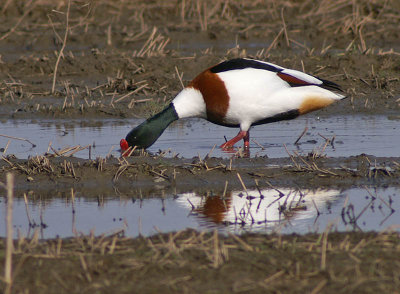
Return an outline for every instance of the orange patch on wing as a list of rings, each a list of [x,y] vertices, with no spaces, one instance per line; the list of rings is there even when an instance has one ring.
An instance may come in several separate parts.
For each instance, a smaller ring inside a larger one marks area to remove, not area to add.
[[[302,103],[299,108],[299,112],[300,114],[304,114],[323,108],[329,105],[334,102],[334,99],[326,98],[322,98],[318,96],[307,96]]]
[[[225,116],[228,110],[229,104],[229,96],[224,83],[219,77],[218,75],[207,70],[197,76],[188,86],[196,89],[200,91],[202,95],[206,105],[207,119],[212,122],[222,123]]]

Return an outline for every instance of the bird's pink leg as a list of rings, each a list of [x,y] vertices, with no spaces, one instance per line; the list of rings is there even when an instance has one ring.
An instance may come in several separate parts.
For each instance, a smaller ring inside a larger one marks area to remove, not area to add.
[[[243,141],[244,139],[244,148],[248,150],[249,148],[249,140],[250,136],[249,131],[245,132],[248,133],[244,136]]]
[[[240,131],[235,137],[225,143],[220,146],[220,148],[231,148],[235,145],[234,144],[238,142],[239,140],[244,139],[245,143],[245,147],[246,145],[246,137],[247,139],[247,147],[249,144],[249,136],[248,131]]]

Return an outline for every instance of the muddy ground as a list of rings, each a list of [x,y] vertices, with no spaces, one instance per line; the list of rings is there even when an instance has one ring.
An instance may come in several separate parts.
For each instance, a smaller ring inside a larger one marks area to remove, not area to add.
[[[146,117],[162,109],[185,85],[202,70],[224,59],[238,57],[253,57],[307,72],[340,84],[350,98],[317,113],[326,116],[357,115],[383,115],[396,120],[400,119],[400,5],[398,1],[205,1],[184,0],[176,1],[71,1],[68,11],[68,1],[30,1],[8,0],[0,3],[0,117],[2,121],[13,119],[36,120],[52,118],[92,119]],[[16,245],[14,257],[14,293],[92,292],[196,292],[201,293],[242,292],[322,292],[326,293],[377,292],[393,293],[399,289],[399,245],[398,234],[331,234],[299,236],[221,236],[190,231],[131,240],[118,236],[92,238],[86,237],[41,242],[20,239]],[[135,156],[126,160],[114,158],[87,160],[59,156],[53,153],[24,160],[8,156],[0,161],[0,181],[4,182],[6,173],[12,171],[16,176],[15,195],[20,198],[24,193],[53,197],[58,196],[53,191],[68,191],[72,188],[94,197],[101,191],[108,190],[128,195],[139,189],[149,196],[156,190],[183,191],[193,189],[222,191],[227,180],[231,188],[241,188],[238,173],[247,187],[294,186],[304,188],[332,187],[343,189],[358,186],[382,187],[399,185],[400,158],[373,157],[365,154],[347,158],[329,158],[318,156],[277,158],[236,158],[232,160],[213,158],[166,158],[150,155]],[[4,242],[0,243],[0,259],[4,261]]]
[[[220,236],[214,233],[201,233],[191,230],[187,230],[176,233],[161,234],[148,238],[138,238],[132,239],[115,236],[96,238],[89,236],[70,239],[57,239],[40,242],[35,238],[31,240],[20,240],[15,245],[15,274],[14,293],[179,293],[375,293],[379,291],[383,293],[398,293],[400,264],[395,257],[399,255],[400,246],[398,235],[389,233],[347,234],[332,233],[319,235],[291,236],[272,235],[268,236],[251,234],[239,237],[235,236]],[[4,243],[0,239],[0,248],[4,249]]]
[[[0,24],[0,71],[1,119],[15,118],[122,117],[146,116],[160,109],[177,94],[182,87],[178,75],[182,76],[182,80],[185,85],[200,72],[224,59],[242,56],[258,58],[307,72],[333,81],[341,85],[351,98],[325,111],[331,114],[358,113],[398,115],[399,105],[399,72],[400,68],[398,20],[399,3],[390,0],[384,5],[380,1],[355,3],[343,1],[336,5],[314,1],[255,2],[235,1],[200,2],[194,1],[142,2],[128,3],[116,1],[73,2],[70,9],[66,47],[62,48],[66,24],[66,1],[43,1],[6,1],[12,3],[2,9]],[[56,82],[53,92],[52,85],[57,57],[62,49],[63,53],[57,68]]]
[[[136,195],[139,190],[142,195],[149,196],[156,191],[164,191],[174,194],[192,190],[203,192],[212,190],[218,192],[223,192],[226,181],[230,190],[242,189],[242,185],[238,177],[238,174],[247,188],[258,188],[283,187],[296,187],[300,189],[317,189],[323,187],[342,190],[354,187],[372,186],[377,187],[400,186],[399,178],[400,174],[400,158],[383,158],[364,155],[346,158],[318,158],[299,156],[288,158],[267,159],[262,157],[256,158],[240,158],[233,160],[217,158],[199,159],[165,158],[147,155],[134,157],[122,160],[116,158],[89,160],[74,158],[36,156],[26,160],[19,160],[11,157],[5,157],[0,163],[2,177],[8,172],[14,172],[17,196],[22,196],[25,192],[40,194],[43,198],[54,197],[54,190],[69,192],[71,187],[87,196],[96,197],[99,192],[113,191],[117,190],[120,195]]]

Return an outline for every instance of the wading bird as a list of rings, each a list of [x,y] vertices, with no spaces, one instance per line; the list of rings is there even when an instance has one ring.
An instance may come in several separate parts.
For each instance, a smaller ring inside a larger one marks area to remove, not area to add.
[[[239,58],[222,62],[202,72],[190,82],[188,86],[183,89],[164,110],[150,118],[129,132],[125,139],[121,140],[120,145],[123,152],[131,147],[148,148],[158,139],[166,128],[174,121],[178,119],[192,117],[200,117],[216,124],[228,127],[239,127],[240,131],[234,138],[224,143],[220,147],[225,149],[232,148],[235,143],[243,139],[245,149],[249,149],[249,131],[252,126],[292,119],[304,114],[326,107],[335,101],[345,98],[345,96],[331,91],[342,91],[338,84],[292,69],[287,69],[271,63],[247,58]]]

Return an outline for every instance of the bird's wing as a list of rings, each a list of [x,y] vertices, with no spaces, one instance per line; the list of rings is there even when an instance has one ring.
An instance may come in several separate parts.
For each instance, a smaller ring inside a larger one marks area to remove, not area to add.
[[[280,78],[288,83],[292,86],[298,87],[299,86],[306,86],[313,85],[321,87],[330,90],[335,90],[342,91],[339,85],[335,83],[304,73],[296,70],[283,68],[283,67],[270,63],[262,61],[252,59],[244,58],[236,58],[238,59],[233,59],[222,62],[214,66],[209,69],[212,73],[219,73],[228,71],[248,68],[252,68],[265,70],[275,72]]]
[[[343,92],[339,85],[333,82],[326,80],[313,76],[307,74],[296,70],[288,69],[284,69],[276,74],[283,80],[289,83],[292,87],[301,86],[306,86],[313,85],[321,87],[328,90],[334,90]]]
[[[236,58],[238,59],[233,59],[225,61],[222,62],[214,66],[209,69],[212,73],[218,73],[223,72],[248,68],[251,68],[267,70],[273,72],[279,72],[283,70],[284,70],[284,68],[270,63],[251,59],[243,58]]]

